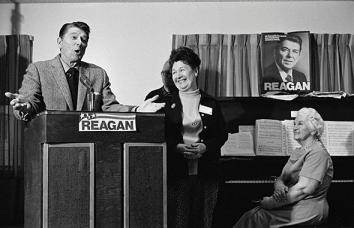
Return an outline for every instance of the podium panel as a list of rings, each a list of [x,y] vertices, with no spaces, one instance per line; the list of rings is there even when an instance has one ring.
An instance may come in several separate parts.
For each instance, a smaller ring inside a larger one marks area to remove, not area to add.
[[[93,143],[79,143],[75,144],[44,144],[43,149],[43,227],[65,227],[69,228],[94,227],[94,151],[94,147]]]
[[[93,131],[87,132],[79,130],[79,123],[84,115],[94,118],[95,113],[84,114],[77,112],[46,111],[33,119],[25,131],[24,178],[25,184],[25,228],[83,228],[158,227],[166,227],[167,210],[166,201],[166,149],[164,133],[164,114],[134,113],[121,113],[97,114],[105,117],[97,121],[102,121],[102,129],[109,130],[112,125],[104,125],[104,120],[111,118],[109,124],[120,119],[129,119],[129,123],[136,125],[129,131]]]
[[[132,143],[128,143],[124,145],[124,203],[126,206],[124,208],[124,227],[138,228],[142,227],[167,228],[167,219],[166,176],[166,147],[162,144]],[[146,186],[144,189],[137,186]]]
[[[118,142],[112,143],[99,142],[95,143],[96,147],[95,156],[95,205],[95,227],[109,227],[107,228],[122,227],[123,221],[123,171],[123,148],[122,144]]]

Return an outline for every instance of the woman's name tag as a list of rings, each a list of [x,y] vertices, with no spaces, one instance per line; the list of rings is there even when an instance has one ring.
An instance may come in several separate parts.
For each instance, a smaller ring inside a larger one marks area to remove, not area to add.
[[[212,108],[202,105],[200,105],[199,108],[199,112],[204,113],[210,115],[212,115]]]

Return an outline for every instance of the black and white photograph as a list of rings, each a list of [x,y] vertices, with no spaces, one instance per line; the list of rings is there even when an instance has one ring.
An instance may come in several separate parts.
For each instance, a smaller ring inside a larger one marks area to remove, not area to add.
[[[284,91],[296,92],[297,91],[311,91],[311,86],[310,75],[311,71],[310,46],[310,32],[290,32],[288,33],[262,33],[261,40],[261,54],[262,84],[261,82],[262,91],[266,92],[279,90]]]
[[[349,0],[125,0],[0,0],[0,228],[316,228],[354,228],[354,1]]]

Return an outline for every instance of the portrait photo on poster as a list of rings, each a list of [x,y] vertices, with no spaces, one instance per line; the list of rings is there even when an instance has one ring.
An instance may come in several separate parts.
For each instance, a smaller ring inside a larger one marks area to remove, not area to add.
[[[291,32],[287,33],[277,32],[261,33],[261,61],[260,63],[262,79],[260,84],[262,94],[279,91],[279,92],[296,93],[305,93],[311,91],[311,84],[310,75],[311,71],[310,56],[310,33],[307,31],[301,31],[297,32]]]

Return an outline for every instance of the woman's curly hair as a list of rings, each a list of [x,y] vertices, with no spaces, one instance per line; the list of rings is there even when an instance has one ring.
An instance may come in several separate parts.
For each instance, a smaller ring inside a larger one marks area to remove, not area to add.
[[[183,46],[179,47],[179,48],[172,50],[169,58],[169,62],[172,67],[175,62],[181,61],[186,64],[190,66],[193,69],[199,69],[199,67],[201,63],[201,61],[198,55],[191,49],[187,47]]]

